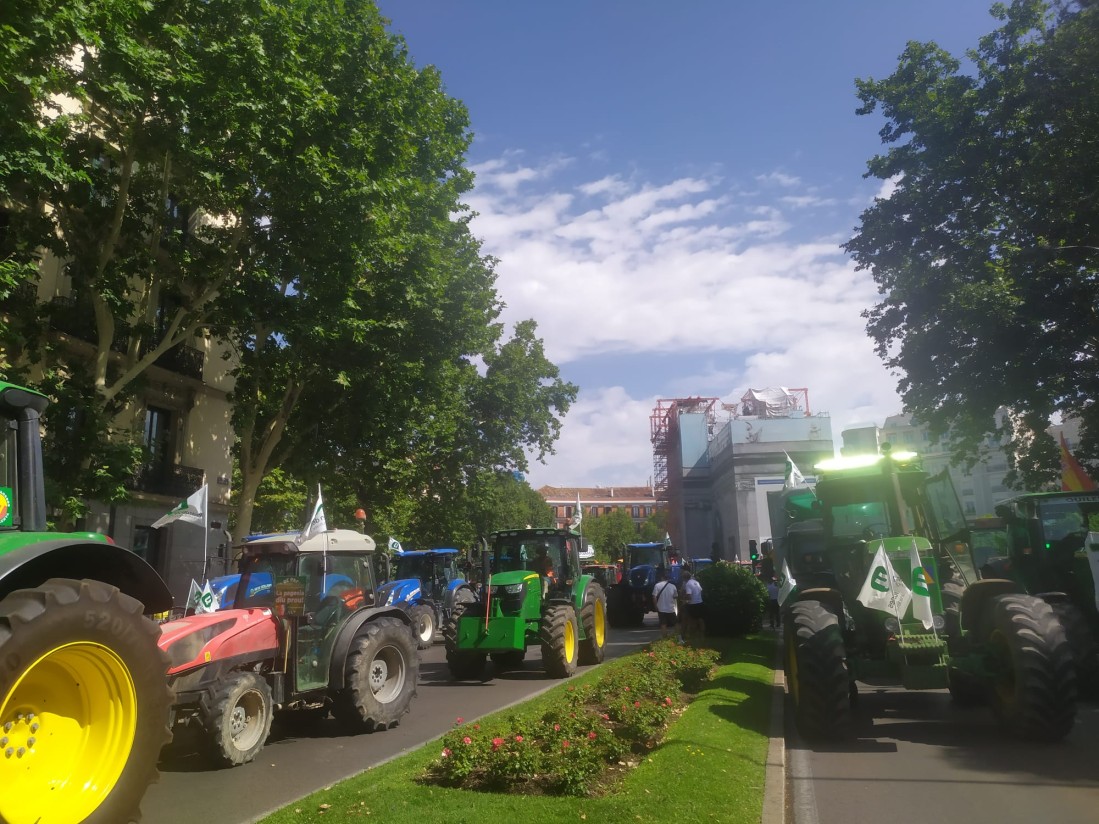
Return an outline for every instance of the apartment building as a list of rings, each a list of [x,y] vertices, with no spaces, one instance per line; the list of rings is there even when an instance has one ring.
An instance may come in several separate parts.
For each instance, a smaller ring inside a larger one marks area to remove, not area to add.
[[[578,501],[585,517],[609,514],[616,511],[625,511],[638,527],[655,512],[658,506],[652,486],[630,487],[561,487],[543,486],[538,491],[553,510],[555,527],[566,528],[573,519]]]

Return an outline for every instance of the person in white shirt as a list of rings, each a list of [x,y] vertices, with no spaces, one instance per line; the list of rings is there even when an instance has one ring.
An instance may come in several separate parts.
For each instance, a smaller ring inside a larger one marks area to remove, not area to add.
[[[685,601],[684,618],[684,640],[700,643],[705,639],[705,611],[701,584],[685,569],[682,574],[682,581],[683,597]]]
[[[653,596],[658,617],[658,621],[662,638],[667,638],[675,629],[677,618],[678,589],[671,580],[671,572],[666,570],[663,579],[654,586]]]

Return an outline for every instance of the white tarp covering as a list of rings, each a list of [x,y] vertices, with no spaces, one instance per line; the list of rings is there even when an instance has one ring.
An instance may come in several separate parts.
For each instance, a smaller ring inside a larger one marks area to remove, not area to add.
[[[741,399],[744,414],[762,417],[787,417],[791,412],[799,409],[799,399],[797,395],[790,393],[786,387],[772,387],[760,390],[749,389]]]

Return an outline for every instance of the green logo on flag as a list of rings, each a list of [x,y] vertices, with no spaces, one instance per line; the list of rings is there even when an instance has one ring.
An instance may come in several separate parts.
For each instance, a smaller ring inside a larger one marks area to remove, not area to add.
[[[922,567],[916,567],[913,572],[913,590],[914,594],[922,596],[929,596],[928,583],[927,575]]]
[[[879,566],[874,569],[871,581],[871,588],[880,592],[889,592],[888,577],[884,566]]]

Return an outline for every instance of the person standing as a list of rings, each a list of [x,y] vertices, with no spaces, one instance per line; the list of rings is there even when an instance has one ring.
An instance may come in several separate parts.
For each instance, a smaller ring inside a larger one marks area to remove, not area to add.
[[[673,632],[676,625],[677,613],[678,590],[671,580],[671,570],[665,570],[663,578],[654,588],[653,596],[658,617],[659,626],[662,638],[667,638]]]
[[[682,575],[685,606],[684,639],[688,641],[692,640],[697,644],[701,644],[705,637],[705,611],[703,600],[702,586],[689,571],[684,571]]]
[[[775,629],[779,629],[781,625],[781,619],[779,599],[780,588],[776,579],[772,578],[766,586],[768,597],[768,615],[770,628]]]

